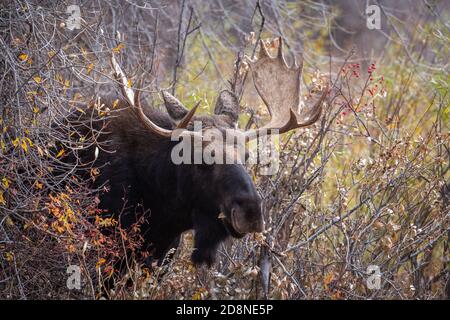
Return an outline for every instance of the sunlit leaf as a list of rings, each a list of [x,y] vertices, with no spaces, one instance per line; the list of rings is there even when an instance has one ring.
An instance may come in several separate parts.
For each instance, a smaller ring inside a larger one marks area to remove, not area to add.
[[[43,184],[36,180],[35,185],[36,188],[40,190],[43,188]]]
[[[38,75],[37,75],[33,77],[33,80],[38,84],[40,84],[42,82],[42,78]]]
[[[22,139],[21,146],[22,150],[26,153],[28,152],[28,147],[27,143],[25,139]]]
[[[5,255],[6,260],[9,262],[13,262],[14,260],[14,254],[11,252],[6,252]]]
[[[106,263],[106,259],[102,258],[101,258],[97,261],[96,266],[97,269],[101,267],[99,266],[101,266]]]
[[[89,75],[93,69],[94,68],[94,64],[92,63],[91,62],[88,66],[86,74]]]
[[[119,43],[119,45],[113,48],[112,51],[115,53],[120,53],[120,51],[126,46],[122,43]]]
[[[19,60],[23,62],[27,61],[28,59],[28,55],[25,53],[21,53],[19,56]]]
[[[64,155],[65,151],[65,149],[61,149],[56,156],[56,158],[59,158]]]
[[[9,181],[5,176],[2,180],[2,184],[5,189],[7,189],[9,186]]]

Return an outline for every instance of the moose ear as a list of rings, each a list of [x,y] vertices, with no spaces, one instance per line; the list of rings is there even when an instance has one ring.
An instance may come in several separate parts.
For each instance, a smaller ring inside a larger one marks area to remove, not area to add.
[[[217,115],[225,115],[230,120],[229,122],[234,126],[237,124],[239,112],[239,103],[237,98],[235,94],[228,90],[222,90],[219,95],[215,106],[214,113]]]
[[[173,120],[178,121],[179,121],[184,118],[189,111],[179,100],[172,95],[166,91],[162,91],[161,93],[164,101],[165,106],[169,115]]]

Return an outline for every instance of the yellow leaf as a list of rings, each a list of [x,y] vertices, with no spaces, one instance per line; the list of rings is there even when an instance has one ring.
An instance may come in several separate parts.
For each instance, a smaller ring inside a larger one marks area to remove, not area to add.
[[[81,51],[84,58],[86,59],[87,51],[84,47],[81,47]]]
[[[112,107],[113,109],[116,108],[119,103],[119,99],[116,99],[113,103]]]
[[[89,75],[92,70],[94,66],[94,65],[95,64],[91,63],[88,65],[87,72],[86,74]]]
[[[12,262],[14,260],[14,256],[13,252],[6,252],[5,255],[6,259],[8,262]]]
[[[38,84],[40,84],[42,82],[42,78],[39,76],[37,75],[33,77],[33,80]]]
[[[41,183],[37,180],[35,182],[35,187],[40,190],[43,188],[43,184]]]
[[[51,59],[52,58],[56,55],[56,52],[53,50],[52,50],[47,53],[49,58]]]
[[[28,146],[25,139],[22,139],[21,147],[26,154],[28,151]]]
[[[106,262],[106,259],[102,258],[101,258],[97,261],[96,266],[97,269]]]
[[[127,84],[127,85],[130,89],[132,87],[132,83],[131,79],[128,79]]]
[[[83,114],[85,114],[85,111],[82,109],[78,107],[76,107],[76,110]]]
[[[61,234],[65,232],[65,229],[57,222],[59,221],[55,221],[51,224],[53,229],[57,232]]]
[[[95,222],[98,226],[105,227],[113,226],[117,224],[117,221],[115,219],[111,218],[104,218],[104,219],[98,216],[96,216],[96,220]]]
[[[193,293],[192,300],[201,300],[205,297],[204,296],[207,292],[204,288],[199,288],[194,294]]]
[[[15,138],[12,142],[13,146],[16,147],[18,146],[19,142],[19,138]]]
[[[6,203],[6,202],[3,195],[3,191],[0,191],[0,204],[5,205]]]
[[[24,53],[21,53],[19,56],[19,60],[23,62],[27,61],[28,59],[28,55]]]
[[[9,181],[5,176],[2,180],[2,185],[3,185],[5,189],[9,187]]]
[[[6,219],[6,225],[10,226],[10,227],[14,226],[14,223],[12,219],[8,216]]]
[[[2,141],[1,139],[0,143],[2,151],[5,151],[6,149],[6,145],[3,139]]]
[[[33,147],[33,143],[27,136],[24,140],[27,142],[30,147]],[[28,131],[27,133],[29,133]]]
[[[62,156],[65,152],[65,150],[63,149],[61,149],[56,156],[56,158],[58,158]]]
[[[115,53],[118,53],[126,46],[122,43],[121,43],[116,47],[111,50]]]

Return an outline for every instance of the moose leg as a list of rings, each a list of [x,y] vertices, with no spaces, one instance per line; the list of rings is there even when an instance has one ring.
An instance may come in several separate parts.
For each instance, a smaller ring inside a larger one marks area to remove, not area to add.
[[[195,242],[194,240],[195,247],[192,256],[192,261],[197,265],[206,264],[210,266],[214,263],[217,249],[220,243],[227,238],[228,234],[225,228],[219,220],[208,215],[199,213],[196,210],[193,214],[193,222],[195,234]]]

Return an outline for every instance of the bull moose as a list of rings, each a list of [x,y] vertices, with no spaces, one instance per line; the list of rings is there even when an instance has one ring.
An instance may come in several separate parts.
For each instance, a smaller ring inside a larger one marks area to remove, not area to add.
[[[311,125],[319,119],[327,89],[320,90],[311,106],[300,110],[300,83],[303,61],[288,67],[283,54],[283,43],[280,37],[277,57],[272,57],[261,40],[258,58],[247,60],[256,90],[267,107],[271,117],[269,124],[255,130],[245,131],[236,128],[240,109],[237,97],[229,90],[222,91],[218,96],[213,116],[194,115],[198,105],[189,110],[178,99],[163,90],[162,95],[167,113],[141,104],[140,95],[141,90],[138,85],[134,90],[127,85],[127,79],[113,55],[111,60],[114,73],[123,95],[120,104],[123,108],[119,115],[109,119],[107,137],[115,153],[101,152],[95,160],[96,166],[102,167],[95,184],[108,184],[108,191],[101,193],[99,206],[118,218],[123,228],[127,228],[141,216],[145,217],[141,230],[144,242],[142,250],[150,252],[154,259],[162,260],[170,248],[177,247],[181,234],[193,228],[195,236],[192,260],[196,265],[205,264],[209,266],[214,262],[218,245],[228,237],[241,238],[247,233],[262,232],[264,228],[260,197],[251,178],[242,163],[222,164],[185,164],[175,164],[171,158],[172,149],[178,142],[171,138],[177,131],[181,140],[204,136],[211,130],[225,130],[244,138],[244,143],[275,130],[281,134],[294,129]],[[194,132],[191,125],[195,121],[202,121],[201,132]],[[225,153],[234,152],[239,145],[235,145]],[[203,147],[215,142],[203,141]]]

